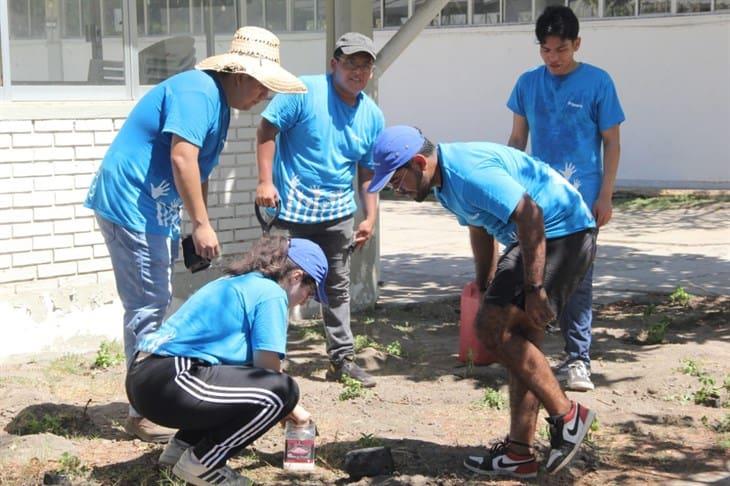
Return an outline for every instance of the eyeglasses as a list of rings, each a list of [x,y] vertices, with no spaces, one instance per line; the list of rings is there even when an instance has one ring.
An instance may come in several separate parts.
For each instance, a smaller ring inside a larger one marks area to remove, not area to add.
[[[402,188],[402,185],[409,167],[407,164],[397,169],[393,174],[388,184],[389,187],[397,193],[401,194],[405,192]]]
[[[360,71],[371,72],[374,68],[374,64],[372,61],[363,63],[356,63],[353,58],[347,57],[340,57],[338,60],[343,66],[346,70],[350,71],[354,71],[358,70]]]

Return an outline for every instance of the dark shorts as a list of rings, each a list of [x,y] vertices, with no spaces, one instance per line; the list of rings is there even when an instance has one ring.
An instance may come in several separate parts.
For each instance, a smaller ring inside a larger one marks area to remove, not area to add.
[[[555,315],[559,316],[570,296],[576,289],[595,257],[597,229],[589,229],[558,238],[546,240],[546,261],[543,284]],[[484,297],[484,302],[503,306],[512,304],[524,309],[524,274],[521,250],[519,244],[513,244],[507,248],[499,260],[495,276]]]

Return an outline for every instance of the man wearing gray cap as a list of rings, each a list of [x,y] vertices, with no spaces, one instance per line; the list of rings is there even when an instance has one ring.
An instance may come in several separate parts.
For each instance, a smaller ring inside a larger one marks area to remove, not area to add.
[[[323,307],[323,313],[330,366],[327,373],[327,379],[338,380],[344,375],[357,380],[367,387],[375,386],[375,380],[354,362],[354,345],[350,322],[350,247],[360,248],[372,237],[377,214],[377,195],[366,192],[373,175],[372,145],[384,126],[383,114],[372,99],[363,92],[372,76],[376,54],[372,39],[353,31],[340,37],[336,43],[329,74],[300,77],[309,90],[302,95],[275,96],[263,113],[257,136],[258,185],[256,192],[256,204],[272,208],[279,202],[282,208],[276,227],[294,237],[310,239],[319,245],[327,257],[329,268],[326,284],[329,307]],[[365,219],[354,229],[354,214],[357,208],[353,184],[356,174],[358,178],[358,192]]]

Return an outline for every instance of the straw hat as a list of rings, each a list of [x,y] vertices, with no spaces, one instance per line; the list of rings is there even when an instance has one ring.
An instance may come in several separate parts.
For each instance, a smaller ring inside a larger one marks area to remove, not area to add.
[[[308,88],[295,76],[281,67],[280,62],[279,48],[280,42],[277,36],[265,29],[251,26],[239,28],[235,33],[228,53],[208,57],[195,66],[200,70],[209,70],[234,73],[243,73],[249,75],[257,80],[272,91],[282,93],[305,93]]]

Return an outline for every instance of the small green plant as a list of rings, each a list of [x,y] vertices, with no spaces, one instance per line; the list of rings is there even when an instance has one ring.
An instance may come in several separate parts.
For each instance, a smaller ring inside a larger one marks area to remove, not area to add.
[[[49,372],[67,375],[70,374],[82,374],[88,366],[85,364],[85,360],[81,355],[75,354],[66,354],[52,361],[49,367]]]
[[[365,390],[362,383],[347,376],[342,376],[341,381],[343,385],[343,390],[339,396],[339,400],[345,401],[360,397],[364,394]]]
[[[396,340],[392,342],[385,347],[385,352],[390,355],[398,357],[402,357],[403,353],[402,347],[400,342]]]
[[[543,424],[538,430],[538,436],[543,440],[550,440],[550,428],[548,424]]]
[[[414,331],[414,326],[407,321],[406,321],[402,324],[395,324],[392,326],[394,329],[404,333],[410,333]]]
[[[44,414],[40,417],[29,415],[21,420],[22,424],[18,424],[18,433],[25,435],[31,435],[45,433],[50,433],[59,436],[64,436],[68,435],[60,418],[56,415]]]
[[[716,422],[716,423],[710,427],[717,432],[722,433],[730,433],[730,413],[726,413],[724,417]]]
[[[718,447],[724,450],[730,450],[730,436],[726,436],[718,440]]]
[[[654,304],[649,304],[644,308],[643,313],[643,319],[647,319],[653,314],[656,309],[656,305]]]
[[[726,375],[723,382],[723,387],[726,391],[726,392],[730,393],[730,375]]]
[[[365,316],[362,320],[363,324],[366,325],[372,325],[374,322],[375,324],[375,318],[374,318],[371,316]]]
[[[60,467],[58,472],[71,476],[80,476],[85,474],[89,469],[87,466],[83,465],[81,461],[78,457],[67,452],[64,452],[61,456],[59,462]]]
[[[97,352],[93,365],[94,368],[105,369],[115,366],[123,362],[125,358],[120,345],[118,341],[102,341]]]
[[[307,340],[319,340],[325,337],[324,330],[321,325],[316,325],[314,326],[310,326],[302,329],[302,339]]]
[[[719,394],[719,387],[717,386],[714,378],[706,374],[702,374],[699,378],[701,388],[694,392],[692,396],[695,404],[715,407],[718,406],[720,397]]]
[[[367,335],[356,335],[354,338],[354,349],[355,353],[357,353],[368,347],[370,347],[377,350],[381,348],[380,344],[373,340]]]
[[[376,447],[380,446],[384,443],[380,438],[376,437],[372,434],[361,433],[360,437],[357,441],[357,445],[361,448]]]
[[[670,303],[684,307],[688,306],[693,295],[689,293],[681,286],[675,289],[675,291],[670,294],[669,299]]]
[[[506,405],[506,399],[504,395],[497,390],[490,387],[486,387],[483,398],[480,401],[481,404],[486,407],[491,409],[500,410],[504,409]]]
[[[652,324],[645,330],[643,338],[639,340],[642,344],[649,345],[661,344],[665,340],[666,330],[671,323],[671,320],[665,316],[658,322]]]
[[[702,372],[700,365],[697,362],[690,358],[686,358],[681,360],[682,367],[680,368],[683,373],[692,376],[700,376]]]

